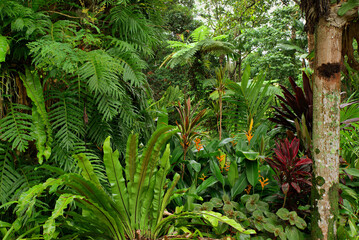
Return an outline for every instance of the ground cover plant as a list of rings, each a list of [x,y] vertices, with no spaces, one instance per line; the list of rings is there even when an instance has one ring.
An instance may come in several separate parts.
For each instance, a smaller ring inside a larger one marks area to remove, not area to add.
[[[359,4],[354,1],[312,1],[242,0],[238,1],[216,0],[75,0],[1,0],[0,8],[0,238],[5,239],[288,239],[359,239],[359,148],[358,57],[357,53]]]

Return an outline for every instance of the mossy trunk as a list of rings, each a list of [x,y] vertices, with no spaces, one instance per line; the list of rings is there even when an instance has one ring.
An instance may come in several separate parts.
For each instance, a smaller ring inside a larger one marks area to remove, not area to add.
[[[322,17],[319,21],[316,32],[314,71],[313,98],[313,137],[314,177],[312,195],[312,203],[314,207],[312,217],[312,239],[336,239],[336,222],[338,214],[338,196],[339,174],[340,117],[340,79],[342,60],[342,27],[345,25],[337,25],[332,23],[330,19]]]

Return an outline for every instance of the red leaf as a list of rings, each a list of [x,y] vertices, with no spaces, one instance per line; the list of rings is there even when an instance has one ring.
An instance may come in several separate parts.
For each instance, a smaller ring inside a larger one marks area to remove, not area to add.
[[[299,193],[300,193],[300,189],[301,190],[298,184],[294,182],[291,182],[291,186]]]
[[[290,183],[284,183],[284,185],[283,183],[281,187],[284,194],[287,195],[288,192],[290,187],[289,184]]]
[[[311,159],[307,158],[303,158],[299,160],[295,165],[296,167],[299,166],[308,164],[312,164],[313,163]]]

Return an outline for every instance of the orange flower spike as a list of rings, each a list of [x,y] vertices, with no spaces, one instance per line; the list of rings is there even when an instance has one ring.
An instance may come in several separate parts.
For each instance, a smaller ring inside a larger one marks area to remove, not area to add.
[[[202,173],[201,177],[198,178],[203,181],[207,178],[207,175],[206,177],[204,173]]]
[[[250,185],[248,185],[246,189],[244,190],[248,195],[250,193],[252,186]]]
[[[197,138],[193,141],[195,142],[195,146],[198,152],[199,151],[203,149],[203,145],[201,143],[201,139],[199,138]]]
[[[253,122],[253,118],[251,118],[251,120],[248,132],[245,134],[247,138],[249,145],[250,143],[250,142],[253,137],[252,132]]]
[[[262,190],[263,190],[265,186],[269,184],[269,181],[268,183],[269,179],[268,178],[264,179],[262,176],[260,180],[259,178],[259,182],[261,183]]]

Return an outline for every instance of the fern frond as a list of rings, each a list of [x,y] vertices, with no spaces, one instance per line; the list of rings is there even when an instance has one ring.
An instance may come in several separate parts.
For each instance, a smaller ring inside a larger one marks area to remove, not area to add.
[[[24,183],[24,180],[20,174],[16,171],[13,163],[13,159],[11,155],[11,150],[7,145],[0,143],[0,204],[4,204],[10,201],[14,192]]]
[[[52,98],[58,100],[51,106],[51,110],[49,114],[53,129],[56,133],[54,137],[57,144],[68,151],[73,149],[75,142],[79,142],[80,137],[84,136],[83,109],[79,106],[81,105],[76,94],[70,91],[66,91],[62,92],[58,91],[51,92]]]
[[[138,43],[140,48],[138,49],[141,53],[148,54],[146,55],[152,54],[151,46],[157,41],[155,34],[155,29],[150,26],[150,22],[144,16],[140,11],[136,10],[136,6],[132,5],[125,6],[123,5],[119,5],[111,10],[110,17],[110,24],[114,26],[112,26],[113,35],[124,41],[132,43]]]
[[[78,68],[79,61],[80,61],[79,57],[79,53],[73,47],[70,43],[64,43],[41,39],[36,41],[32,42],[27,45],[30,49],[30,53],[33,57],[33,64],[35,64],[37,68],[45,68],[48,70],[56,69],[66,73],[71,74],[75,73]]]
[[[50,25],[48,34],[44,36],[44,40],[60,42],[73,42],[74,38],[83,37],[77,32],[77,28],[81,25],[73,21],[67,20],[58,20]]]
[[[101,50],[95,50],[85,54],[82,56],[84,63],[79,69],[78,73],[81,79],[87,80],[90,92],[101,93],[108,93],[119,96],[119,95],[115,93],[123,88],[118,82],[119,76],[119,72],[123,70],[110,55],[105,52]]]
[[[120,49],[114,48],[108,50],[108,53],[114,57],[122,67],[123,69],[123,80],[130,83],[133,86],[138,87],[145,83],[145,76],[141,69],[143,69],[147,67],[147,63],[140,58],[135,52],[125,51],[120,51]]]
[[[14,1],[4,0],[0,2],[0,19],[2,20],[6,19],[5,23],[3,27],[7,26],[9,23],[11,26],[11,31],[16,32],[23,32],[26,38],[29,39],[33,35],[41,34],[45,34],[46,29],[50,22],[49,18],[44,14],[40,12],[35,12],[32,8],[26,7]]]
[[[193,40],[195,42],[199,42],[208,38],[209,38],[210,29],[206,26],[204,25],[197,28],[192,32],[190,36]]]
[[[2,119],[0,119],[0,139],[12,143],[12,149],[16,149],[20,151],[20,152],[24,152],[28,147],[28,143],[34,139],[31,134],[32,126],[32,115],[25,113],[32,110],[28,107],[23,105],[11,103],[9,105],[9,111],[7,115]]]

